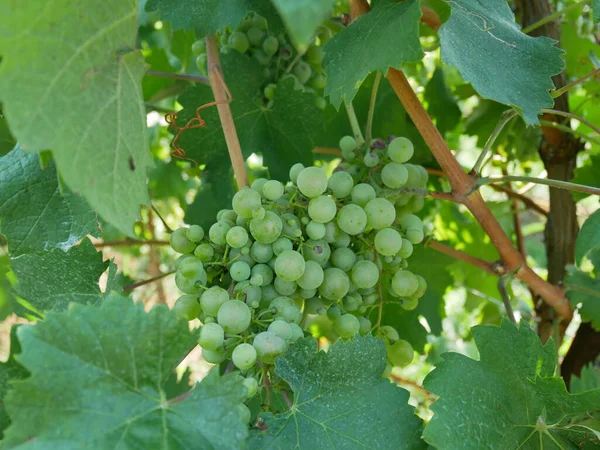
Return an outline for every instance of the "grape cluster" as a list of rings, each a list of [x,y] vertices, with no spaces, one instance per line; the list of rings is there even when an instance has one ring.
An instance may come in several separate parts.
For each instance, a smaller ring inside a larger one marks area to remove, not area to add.
[[[219,34],[220,51],[224,53],[234,50],[243,54],[247,54],[258,61],[263,68],[265,81],[262,94],[267,104],[274,99],[278,79],[293,78],[296,89],[316,93],[316,105],[321,109],[325,108],[326,102],[322,95],[326,80],[321,65],[323,56],[321,46],[311,45],[304,55],[299,55],[294,48],[288,41],[285,33],[277,36],[269,33],[267,20],[258,14],[250,13],[241,22],[235,30],[226,29]],[[206,47],[204,40],[198,40],[192,46],[192,51],[197,57],[197,67],[206,75],[206,66],[207,62]],[[327,28],[323,27],[319,32],[319,42],[323,44],[330,37],[331,33]]]
[[[199,340],[205,361],[217,364],[229,358],[237,369],[245,373],[253,386],[260,371],[257,362],[267,368],[294,342],[304,336],[303,326],[308,316],[318,315],[328,319],[339,337],[350,338],[357,334],[375,333],[386,341],[389,363],[402,366],[412,362],[413,352],[409,343],[399,339],[398,333],[393,327],[374,325],[370,318],[372,311],[382,306],[383,297],[397,301],[406,309],[414,309],[426,290],[426,280],[406,269],[414,246],[423,240],[423,223],[412,213],[423,206],[412,193],[398,188],[408,187],[421,188],[427,183],[427,171],[407,163],[413,153],[413,146],[407,138],[394,138],[387,146],[376,140],[370,149],[358,148],[354,139],[346,135],[340,143],[345,159],[328,180],[324,168],[297,164],[290,169],[290,182],[286,185],[276,180],[258,179],[234,195],[231,210],[221,210],[207,233],[198,225],[178,229],[171,234],[170,242],[173,249],[183,254],[176,262],[176,284],[184,294],[175,304],[176,313],[189,320],[199,318],[202,323]]]

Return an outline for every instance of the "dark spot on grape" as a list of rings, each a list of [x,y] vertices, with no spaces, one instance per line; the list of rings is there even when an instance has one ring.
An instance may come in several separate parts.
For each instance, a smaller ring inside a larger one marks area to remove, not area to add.
[[[314,249],[317,254],[322,254],[323,250],[324,249],[320,246],[316,246]]]
[[[386,147],[386,143],[382,140],[383,139],[377,138],[372,143],[370,147],[372,149],[383,149]]]

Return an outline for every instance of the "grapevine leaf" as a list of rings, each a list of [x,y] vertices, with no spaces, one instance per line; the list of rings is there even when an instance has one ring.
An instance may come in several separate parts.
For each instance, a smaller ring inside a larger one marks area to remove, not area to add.
[[[42,252],[57,248],[65,251],[87,234],[99,237],[99,232],[96,215],[84,199],[66,189],[62,193],[54,162],[50,162],[47,169],[41,170],[38,154],[23,152],[18,145],[13,151],[0,159],[0,184],[4,187],[0,191],[0,210],[1,230],[8,240],[9,253],[13,257],[30,252]]]
[[[194,29],[197,36],[204,36],[215,33],[227,26],[234,27],[251,11],[258,13],[267,19],[270,31],[277,32],[282,30],[281,21],[275,10],[268,2],[259,0],[241,0],[233,1],[211,0],[147,0],[146,11],[153,11],[160,10],[162,19],[172,22],[173,30],[186,29]]]
[[[557,360],[555,346],[552,341],[543,346],[535,332],[523,322],[518,330],[511,322],[504,320],[501,326],[481,325],[473,328],[472,332],[480,354],[480,360],[476,361],[458,353],[448,353],[443,356],[443,361],[425,378],[424,387],[440,397],[431,407],[435,415],[426,427],[423,436],[428,443],[437,448],[469,450],[486,448],[498,450],[555,448],[553,442],[560,442],[563,448],[573,448],[571,444],[565,445],[572,434],[563,428],[573,417],[595,410],[600,402],[600,389],[577,395],[569,395],[561,378],[554,377]],[[556,426],[546,428],[543,434],[543,423]],[[475,400],[464,403],[466,398]]]
[[[592,7],[593,19],[594,23],[600,22],[600,0],[592,0]]]
[[[329,96],[331,104],[338,108],[342,102],[350,103],[361,84],[370,72],[376,70],[385,74],[390,67],[400,68],[404,62],[413,62],[421,60],[424,55],[419,39],[419,22],[421,11],[419,0],[409,0],[402,2],[391,0],[382,0],[369,12],[344,29],[330,40],[324,47],[323,65],[327,78],[325,94]],[[391,41],[402,42],[402,45],[388,45]]]
[[[277,9],[285,24],[292,40],[298,51],[304,53],[307,49],[313,38],[318,26],[326,19],[330,17],[332,13],[335,0],[272,0],[272,2]]]
[[[593,251],[600,248],[600,209],[586,219],[577,237],[575,252],[575,259],[577,264],[579,265],[584,257]]]
[[[579,311],[584,321],[590,321],[592,325],[595,329],[600,331],[600,279],[591,277],[585,273],[575,269],[569,271],[565,280],[565,288],[571,303],[575,307],[579,304],[581,304]]]
[[[136,46],[137,16],[137,2],[133,0],[111,0],[90,6],[75,6],[67,0],[33,0],[25,2],[3,2],[0,8],[0,27],[3,31],[0,41],[0,53],[4,57],[0,66],[0,95],[11,131],[25,149],[37,151],[52,149],[60,175],[72,190],[84,196],[98,213],[124,233],[133,237],[133,225],[139,216],[139,205],[148,202],[146,186],[146,168],[152,163],[147,144],[145,109],[141,93],[141,79],[146,67],[140,52],[126,52]],[[31,17],[38,18],[32,25]]]
[[[11,268],[9,255],[6,252],[4,255],[0,255],[0,320],[4,320],[11,314],[15,314],[21,316],[27,316],[28,310],[24,307],[15,294],[13,284],[14,284],[15,276]]]
[[[565,21],[561,23],[560,32],[560,37],[561,47],[565,52],[565,62],[571,77],[582,77],[595,69],[591,56],[600,52],[600,46],[593,40],[581,35],[575,20],[572,21]],[[593,78],[586,83],[588,87],[592,83],[597,85],[599,83]]]
[[[504,0],[492,0],[484,2],[477,0],[453,0],[448,2],[452,8],[451,18],[440,28],[441,57],[445,63],[455,66],[465,80],[471,82],[473,86],[482,96],[515,107],[529,125],[539,124],[538,116],[543,108],[550,108],[553,104],[553,100],[548,91],[554,88],[550,77],[563,71],[564,63],[561,57],[563,51],[554,46],[555,41],[545,37],[531,37],[522,33],[515,21],[509,6]]]
[[[173,79],[153,76],[145,76],[142,80],[142,91],[144,100],[148,101],[152,99],[153,96],[162,90],[167,88],[177,82]],[[164,49],[158,48],[152,48],[151,51],[146,52],[145,60],[151,70],[166,72],[173,72],[177,71],[170,64]]]
[[[101,301],[103,297],[98,284],[99,276],[108,268],[108,262],[102,260],[102,253],[96,251],[93,245],[88,239],[84,239],[80,245],[71,248],[66,252],[60,249],[55,249],[42,254],[34,253],[24,254],[12,259],[12,268],[18,279],[17,293],[39,311],[61,311],[66,310],[70,302],[95,304]]]
[[[322,112],[315,106],[315,98],[313,94],[295,90],[293,78],[281,78],[278,83],[272,108],[264,106],[262,98],[262,86],[264,82],[261,69],[257,61],[236,52],[232,52],[222,56],[221,61],[225,80],[232,94],[231,108],[243,154],[246,158],[253,153],[262,153],[264,165],[268,166],[272,178],[284,181],[288,178],[289,167],[298,162],[312,164],[312,155],[311,150],[315,147],[314,138],[322,126]],[[227,155],[227,148],[216,107],[201,110],[202,117],[206,122],[206,127],[187,130],[181,135],[179,142],[189,158],[206,163],[208,169],[214,164],[223,164],[224,155]],[[210,87],[198,85],[187,89],[178,100],[184,108],[179,114],[177,119],[178,123],[184,124],[193,117],[197,108],[202,105],[214,101]]]
[[[55,449],[74,448],[85,449],[128,448],[178,449],[205,448],[236,449],[242,448],[247,428],[242,419],[242,404],[246,391],[237,375],[220,377],[214,370],[184,398],[167,399],[165,389],[175,368],[195,344],[197,336],[189,330],[187,321],[180,320],[163,304],[146,313],[143,306],[121,298],[110,298],[100,307],[76,305],[65,313],[49,313],[44,322],[19,328],[18,335],[23,349],[17,360],[31,372],[31,377],[14,385],[6,400],[6,407],[13,424],[6,430],[5,447],[31,447],[25,443],[33,437],[31,448]]]
[[[10,152],[16,145],[16,141],[10,132],[6,119],[2,115],[0,110],[0,156],[3,156]]]
[[[459,122],[462,114],[457,102],[445,81],[444,70],[438,67],[425,87],[424,94],[424,99],[428,105],[427,110],[429,114],[433,119],[440,133],[444,134],[454,129]]]
[[[358,337],[346,342],[337,341],[327,353],[317,351],[317,342],[312,337],[301,340],[276,361],[276,374],[286,381],[294,392],[293,404],[289,411],[275,415],[267,413],[259,415],[267,431],[254,431],[248,446],[252,449],[278,448],[282,449],[301,448],[319,449],[324,448],[335,448],[422,449],[424,445],[420,438],[421,424],[412,407],[407,404],[408,392],[391,384],[381,376],[386,364],[385,347],[382,341],[370,336]]]
[[[570,389],[572,393],[580,393],[600,388],[600,368],[596,368],[592,362],[582,368],[581,372],[579,377],[572,375],[570,383]]]

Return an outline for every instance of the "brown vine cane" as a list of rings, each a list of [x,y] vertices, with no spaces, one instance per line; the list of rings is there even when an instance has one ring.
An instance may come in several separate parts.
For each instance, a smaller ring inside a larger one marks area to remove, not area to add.
[[[227,96],[227,100],[215,101],[201,105],[196,109],[195,116],[193,117],[182,127],[177,124],[177,112],[172,112],[165,114],[165,121],[177,132],[171,143],[172,151],[171,149],[170,155],[175,158],[193,163],[197,170],[199,166],[198,162],[193,159],[186,157],[186,152],[178,143],[180,137],[183,132],[190,129],[198,128],[202,128],[206,126],[205,120],[200,116],[200,110],[220,104],[231,103],[233,99],[221,75],[217,72],[216,76],[218,81],[223,87]]]

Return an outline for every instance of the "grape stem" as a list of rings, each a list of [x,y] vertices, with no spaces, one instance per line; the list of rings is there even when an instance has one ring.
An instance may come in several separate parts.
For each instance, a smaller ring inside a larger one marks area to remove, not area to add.
[[[354,136],[356,142],[357,148],[361,148],[365,141],[361,131],[359,123],[353,107],[352,103],[346,105],[346,109],[350,123]]]
[[[123,287],[123,291],[130,291],[138,287],[155,282],[164,278],[176,272],[174,271],[170,271],[149,279],[140,281],[137,282]]]
[[[514,109],[509,109],[503,113],[500,119],[495,128],[489,137],[483,149],[471,171],[472,174],[478,174],[488,153],[499,135],[506,125],[517,113]]]
[[[545,185],[556,188],[580,192],[592,195],[600,195],[600,188],[582,185],[558,180],[537,178],[536,177],[504,175],[506,176],[492,176],[478,179],[476,183],[477,187],[482,185],[515,181],[528,182]]]
[[[341,156],[342,155],[341,150],[336,148],[320,147],[315,147],[312,151],[312,153],[319,154],[326,154],[330,155]]]
[[[483,270],[492,275],[498,275],[499,271],[494,263],[486,261],[459,250],[457,250],[441,242],[434,240],[429,240],[425,245],[439,252],[459,260],[466,262]]]
[[[596,75],[596,74],[600,74],[600,66],[591,72],[575,80],[559,89],[555,91],[551,92],[552,97],[555,98],[559,97],[574,87],[592,77]]]
[[[370,150],[370,144],[372,137],[372,127],[374,115],[376,99],[378,90],[382,76],[381,72],[377,71],[376,70],[376,74],[371,93],[367,121],[365,129],[365,138],[367,145],[367,154]]]
[[[288,395],[286,391],[282,390],[280,391],[281,395],[285,402],[288,407],[289,408],[291,409],[293,405],[293,404]]]
[[[178,79],[196,82],[204,84],[210,84],[208,77],[195,75],[174,73],[168,72],[163,72],[150,70],[146,72],[146,75],[156,77],[167,78]]]
[[[249,186],[249,183],[241,148],[230,107],[230,104],[233,100],[229,91],[225,83],[221,68],[216,40],[214,36],[206,36],[207,60],[207,64],[210,83],[213,93],[226,142],[236,181],[238,190],[245,186]]]
[[[519,326],[515,318],[514,314],[508,293],[507,288],[507,284],[511,277],[512,279],[512,274],[508,274],[500,277],[497,284],[499,293],[500,293],[505,309],[506,314],[511,321],[515,326]]]
[[[600,129],[587,120],[582,117],[572,113],[553,109],[542,109],[543,114],[556,115],[561,116],[576,120],[589,127],[596,133],[600,136]]]
[[[174,231],[169,226],[164,218],[155,206],[154,204],[151,204],[151,208],[161,221],[165,229],[168,233],[172,233]]]
[[[411,380],[398,376],[394,374],[390,374],[390,379],[391,379],[398,384],[403,385],[407,385],[415,388],[422,392],[423,392],[424,396],[431,400],[435,398],[434,394],[427,390],[421,385]]]

